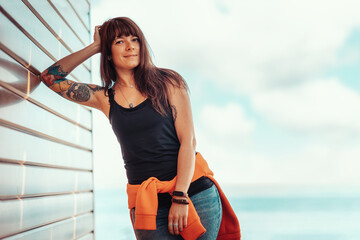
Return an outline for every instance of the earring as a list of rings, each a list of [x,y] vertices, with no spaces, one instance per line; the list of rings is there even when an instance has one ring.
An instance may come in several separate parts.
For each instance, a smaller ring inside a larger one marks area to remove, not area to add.
[[[107,59],[109,61],[111,61],[111,56],[108,56]]]

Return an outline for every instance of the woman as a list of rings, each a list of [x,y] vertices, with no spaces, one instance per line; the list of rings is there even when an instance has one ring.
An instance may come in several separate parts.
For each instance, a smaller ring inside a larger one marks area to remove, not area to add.
[[[205,160],[196,160],[199,166],[195,167],[195,159],[201,158],[200,154],[195,152],[195,137],[190,103],[187,84],[179,74],[171,70],[158,68],[153,65],[145,38],[141,30],[131,19],[124,17],[119,17],[107,21],[100,26],[95,27],[94,42],[83,49],[60,60],[41,73],[41,81],[54,91],[63,97],[74,102],[101,110],[107,116],[120,143],[128,180],[128,191],[130,214],[137,239],[197,239],[217,239],[223,214],[222,209],[224,205],[221,201],[216,181],[212,177],[212,173],[207,167]],[[65,77],[76,67],[90,57],[101,52],[101,77],[104,87],[92,84],[76,83]],[[155,209],[154,220],[145,213]],[[226,239],[240,239],[240,228],[238,237]],[[145,189],[146,184],[154,188]],[[152,226],[152,222],[156,220],[156,225]],[[235,214],[233,221],[237,222]],[[200,222],[195,221],[200,216]]]

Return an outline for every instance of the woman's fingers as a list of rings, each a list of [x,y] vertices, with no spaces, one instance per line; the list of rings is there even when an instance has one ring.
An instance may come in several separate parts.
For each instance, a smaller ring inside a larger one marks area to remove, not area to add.
[[[181,218],[183,217],[179,218],[178,227],[178,232],[181,232],[182,231],[184,227],[183,226],[183,218]]]
[[[94,42],[99,42],[99,44],[101,40],[99,30],[100,32],[101,27],[100,29],[101,25],[97,25],[99,26],[95,26],[94,37]]]
[[[173,225],[174,230],[174,234],[177,235],[179,234],[179,222],[177,221],[175,221]]]
[[[187,216],[188,215],[184,216],[183,221],[183,228],[186,228],[187,224]]]
[[[168,223],[168,227],[170,234],[174,235],[173,224],[173,223],[172,219],[169,219]]]
[[[184,230],[184,229],[187,225],[188,210],[188,206],[186,205],[176,204],[172,204],[172,205],[169,211],[168,222],[168,227],[170,234],[175,235],[181,234],[179,233]]]

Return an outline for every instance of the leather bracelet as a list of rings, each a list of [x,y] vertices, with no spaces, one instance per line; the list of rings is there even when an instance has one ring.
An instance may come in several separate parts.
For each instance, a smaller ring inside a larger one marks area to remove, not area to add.
[[[188,205],[190,203],[186,200],[188,199],[178,199],[172,198],[172,202],[175,203]]]
[[[184,197],[188,197],[188,194],[184,192],[178,191],[173,191],[172,195],[175,196]]]

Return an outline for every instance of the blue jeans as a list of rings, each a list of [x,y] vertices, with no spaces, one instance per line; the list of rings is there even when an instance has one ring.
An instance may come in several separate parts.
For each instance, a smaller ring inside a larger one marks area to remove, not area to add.
[[[206,231],[198,240],[215,240],[217,236],[219,230],[222,217],[222,209],[220,197],[217,189],[215,185],[194,195],[190,197],[199,216],[202,224],[205,227]],[[167,240],[184,239],[179,235],[171,235],[168,229],[168,220],[169,208],[158,208],[156,220],[157,230],[134,230],[137,240]],[[132,221],[135,222],[135,209],[133,208],[131,212]]]

